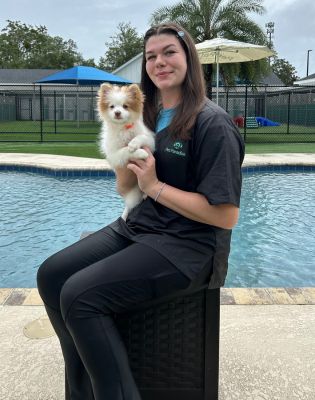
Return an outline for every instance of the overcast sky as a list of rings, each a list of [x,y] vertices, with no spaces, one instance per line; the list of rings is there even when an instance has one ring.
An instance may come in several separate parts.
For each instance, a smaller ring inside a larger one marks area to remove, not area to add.
[[[24,23],[34,25],[43,25],[47,27],[50,36],[60,36],[65,40],[72,39],[76,42],[79,52],[86,58],[94,58],[97,63],[106,50],[105,42],[110,41],[110,36],[117,34],[117,25],[121,22],[129,22],[141,34],[145,32],[149,25],[149,20],[153,11],[162,6],[174,4],[178,1],[170,0],[76,0],[0,0],[0,30],[6,26],[6,20],[18,20]],[[265,24],[271,21],[275,23],[273,41],[279,58],[283,58],[290,62],[296,69],[300,78],[306,76],[307,56],[307,49],[314,50],[309,55],[309,74],[315,73],[315,0],[264,0],[266,12],[263,16],[252,16],[256,21],[266,31]]]

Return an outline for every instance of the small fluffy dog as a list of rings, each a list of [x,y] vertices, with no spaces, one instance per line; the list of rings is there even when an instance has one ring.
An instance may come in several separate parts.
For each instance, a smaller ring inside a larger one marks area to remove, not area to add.
[[[107,160],[113,169],[126,165],[131,158],[140,159],[147,159],[148,153],[141,147],[148,146],[153,152],[155,144],[154,134],[144,125],[142,116],[143,108],[144,96],[138,85],[134,84],[127,86],[118,86],[105,83],[102,84],[98,93],[98,110],[99,116],[102,122],[102,127],[100,135],[100,152],[105,155]],[[125,208],[121,218],[126,219],[129,211],[137,205],[145,197],[137,185],[130,190],[124,197]]]

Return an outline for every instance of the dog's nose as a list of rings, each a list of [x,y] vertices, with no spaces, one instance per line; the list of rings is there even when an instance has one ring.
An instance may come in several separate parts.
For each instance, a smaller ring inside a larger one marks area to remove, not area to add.
[[[119,111],[115,111],[115,115],[116,117],[120,117],[121,116],[121,112]]]

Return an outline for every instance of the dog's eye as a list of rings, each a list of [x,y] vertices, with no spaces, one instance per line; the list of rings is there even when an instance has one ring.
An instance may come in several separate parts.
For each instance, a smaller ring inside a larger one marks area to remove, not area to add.
[[[114,109],[115,106],[114,105],[110,105],[109,109],[110,107],[110,109]]]
[[[123,104],[123,108],[127,110],[128,109],[128,105],[127,104]]]

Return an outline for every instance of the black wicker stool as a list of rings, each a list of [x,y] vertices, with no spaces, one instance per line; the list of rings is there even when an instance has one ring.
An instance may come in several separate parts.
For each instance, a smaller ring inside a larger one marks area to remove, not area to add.
[[[191,400],[218,400],[219,370],[220,301],[220,288],[208,289],[208,284],[212,270],[212,264],[209,263],[187,289],[179,291],[171,295],[142,304],[127,313],[115,314],[115,320],[128,352],[130,366],[143,400]],[[84,232],[80,238],[84,238],[92,232]],[[66,393],[66,400],[70,395]]]
[[[126,346],[132,371],[143,400],[173,400],[177,398],[181,400],[218,400],[219,360],[219,329],[220,307],[220,289],[209,289],[206,285],[194,291],[187,289],[170,296],[146,304],[131,312],[116,315],[116,323]]]

